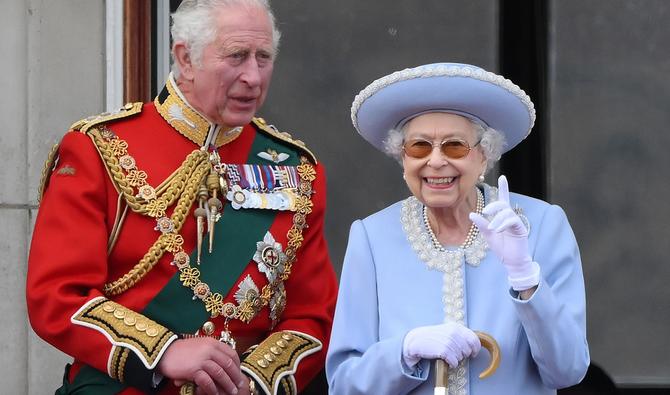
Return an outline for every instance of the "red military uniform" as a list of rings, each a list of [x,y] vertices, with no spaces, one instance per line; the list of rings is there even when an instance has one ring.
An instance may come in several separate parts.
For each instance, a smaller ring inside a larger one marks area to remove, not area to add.
[[[27,287],[28,313],[36,334],[75,359],[65,376],[62,393],[77,390],[98,394],[113,393],[133,394],[151,391],[152,373],[166,348],[180,336],[205,335],[234,339],[242,356],[242,370],[254,379],[258,388],[265,393],[296,393],[323,367],[336,297],[336,281],[323,235],[325,203],[325,179],[323,169],[302,143],[256,119],[245,127],[221,132],[187,104],[171,79],[153,103],[128,105],[117,114],[104,114],[77,123],[62,141],[43,184],[43,194],[30,251]],[[156,391],[165,394],[177,393],[177,389],[165,379]]]

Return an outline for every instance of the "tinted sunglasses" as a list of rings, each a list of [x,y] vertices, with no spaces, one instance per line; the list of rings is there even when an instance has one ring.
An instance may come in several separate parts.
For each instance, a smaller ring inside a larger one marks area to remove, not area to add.
[[[453,159],[459,159],[468,155],[471,149],[477,146],[481,141],[479,141],[471,147],[469,145],[466,141],[459,139],[447,139],[440,142],[439,145],[440,152],[448,158]],[[433,142],[422,139],[413,139],[403,143],[403,150],[408,156],[420,159],[429,156],[435,146]]]

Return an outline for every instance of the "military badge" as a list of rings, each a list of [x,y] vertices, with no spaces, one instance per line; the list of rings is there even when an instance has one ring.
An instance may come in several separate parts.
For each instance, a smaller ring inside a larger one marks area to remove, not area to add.
[[[257,311],[255,307],[260,304],[260,292],[250,275],[248,275],[238,284],[238,289],[233,296],[238,304],[234,315],[242,321],[248,323],[256,315]]]
[[[278,275],[282,274],[285,269],[286,255],[283,253],[281,244],[276,241],[269,231],[265,235],[263,241],[257,242],[257,250],[252,259],[257,262],[259,271],[265,274],[270,283],[274,282]]]
[[[197,126],[185,116],[182,109],[180,105],[175,103],[170,106],[168,110],[170,121],[174,120],[179,121],[183,123],[193,129],[195,129]]]
[[[275,150],[269,148],[264,152],[260,152],[256,155],[263,159],[274,162],[276,164],[277,164],[286,160],[290,157],[290,155],[286,153],[279,153]]]
[[[61,175],[75,175],[76,171],[74,167],[68,165],[64,165],[64,166],[57,170],[56,174]]]

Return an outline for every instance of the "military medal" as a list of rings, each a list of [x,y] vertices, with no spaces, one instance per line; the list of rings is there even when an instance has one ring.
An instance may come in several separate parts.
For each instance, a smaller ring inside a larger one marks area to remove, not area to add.
[[[226,197],[231,203],[232,208],[237,210],[242,207],[246,207],[246,203],[249,192],[241,189],[239,185],[234,185],[228,192]]]
[[[257,250],[252,259],[258,264],[258,270],[266,275],[267,278],[270,283],[274,282],[278,275],[282,274],[284,271],[284,264],[286,260],[286,255],[283,253],[281,244],[277,242],[269,231],[267,231],[262,241],[257,242]]]
[[[222,313],[225,318],[224,325],[224,330],[221,332],[219,340],[220,341],[230,346],[234,351],[236,347],[236,342],[231,333],[228,326],[229,320],[234,318],[237,314],[237,307],[232,303],[223,304]]]
[[[285,271],[286,256],[282,250],[281,244],[277,242],[269,231],[265,235],[263,241],[257,242],[257,250],[252,259],[257,262],[259,271],[265,274],[272,288],[272,296],[269,303],[270,307],[270,317],[274,326],[283,312],[286,302],[286,292],[283,281],[281,279]]]
[[[231,202],[231,207],[236,210],[241,209],[266,209],[284,211],[296,211],[296,199],[301,183],[297,168],[293,166],[285,166],[242,164],[227,164],[225,171],[225,180],[230,187],[224,197]]]

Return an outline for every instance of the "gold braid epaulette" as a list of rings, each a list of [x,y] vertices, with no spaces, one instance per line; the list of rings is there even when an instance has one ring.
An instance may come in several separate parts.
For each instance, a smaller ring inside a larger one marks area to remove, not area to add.
[[[142,102],[126,103],[122,108],[115,112],[106,112],[83,119],[74,123],[71,127],[72,130],[76,130],[86,134],[94,126],[125,118],[138,114],[142,111],[143,104]]]
[[[173,174],[156,189],[151,188],[151,198],[144,198],[141,193],[136,195],[133,187],[148,185],[144,181],[146,174],[141,171],[133,169],[126,175],[119,158],[125,158],[127,145],[124,141],[119,139],[101,125],[88,130],[88,135],[92,138],[107,168],[113,183],[130,209],[137,213],[154,218],[162,217],[167,209],[177,202],[170,218],[174,226],[174,231],[170,233],[162,233],[140,261],[127,273],[120,278],[110,283],[105,284],[103,290],[106,295],[118,295],[133,286],[145,276],[157,263],[164,253],[175,241],[175,237],[181,228],[196,197],[199,186],[208,173],[210,168],[207,151],[195,150],[189,154],[177,171]]]
[[[281,132],[276,129],[272,126],[268,125],[263,118],[255,117],[252,121],[257,128],[257,129],[290,145],[302,152],[308,157],[313,164],[317,164],[317,160],[315,156],[307,147],[303,141],[294,138],[287,132]]]

